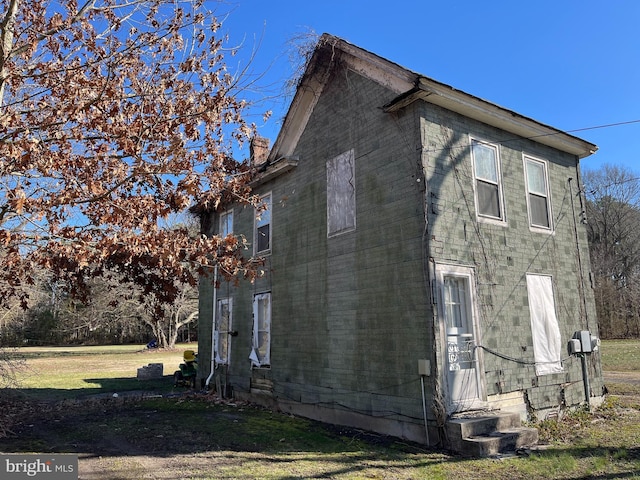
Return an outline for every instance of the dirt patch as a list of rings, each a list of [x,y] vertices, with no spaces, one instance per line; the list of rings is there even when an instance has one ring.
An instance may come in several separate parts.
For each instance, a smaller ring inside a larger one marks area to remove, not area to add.
[[[200,411],[194,408],[189,396],[167,398],[142,392],[138,395],[130,392],[126,395],[108,395],[50,404],[24,405],[23,421],[14,425],[8,436],[0,439],[0,452],[76,453],[79,457],[79,479],[151,478],[155,479],[182,478],[182,472],[176,477],[176,457],[189,458],[209,450],[215,450],[215,428],[204,428],[196,432],[195,425],[200,424],[212,426],[241,421],[242,415],[237,411],[241,405],[212,398],[198,399]]]
[[[612,383],[624,383],[634,385],[640,385],[640,372],[633,372],[629,371],[621,372],[615,372],[607,371],[603,372],[603,376],[605,384]]]
[[[209,478],[211,470],[223,465],[233,470],[258,455],[300,455],[308,451],[324,451],[341,456],[348,451],[393,449],[397,439],[359,430],[327,425],[277,413],[249,404],[223,400],[211,395],[187,394],[180,397],[143,399],[138,396],[100,397],[41,406],[32,412],[27,420],[16,427],[12,435],[0,440],[0,452],[78,453],[80,479],[128,479]],[[425,449],[403,442],[399,448],[414,453]],[[219,478],[238,478],[234,473]]]

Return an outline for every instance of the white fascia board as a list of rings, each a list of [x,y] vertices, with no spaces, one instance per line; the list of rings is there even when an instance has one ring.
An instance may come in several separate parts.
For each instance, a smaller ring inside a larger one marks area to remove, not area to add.
[[[267,161],[271,162],[282,157],[291,157],[293,153],[324,87],[324,83],[315,78],[311,78],[304,84],[299,86],[285,119],[285,120],[271,151]]]
[[[292,155],[329,77],[330,71],[333,67],[333,56],[340,56],[341,63],[353,71],[386,87],[399,95],[415,91],[394,105],[391,101],[389,111],[402,108],[412,102],[420,99],[511,133],[516,137],[528,138],[537,142],[582,158],[595,153],[597,146],[557,129],[538,122],[522,115],[444,84],[420,75],[390,61],[330,35],[323,35],[324,46],[319,48],[330,48],[334,50],[330,64],[326,65],[314,65],[307,70],[319,67],[315,74],[305,76],[297,91],[269,157],[269,161]]]
[[[382,85],[399,94],[414,89],[418,90],[395,108],[400,108],[418,99],[434,104],[513,134],[517,137],[528,138],[540,143],[582,158],[595,153],[597,146],[559,130],[492,103],[417,74],[396,64],[349,44],[342,44],[342,50],[349,54],[344,60],[350,69]]]
[[[597,146],[552,127],[543,124],[522,115],[427,78],[421,77],[419,81],[419,88],[427,93],[423,100],[487,124],[496,127],[520,137],[531,139],[537,142],[574,155],[579,158],[583,158],[592,154],[597,150]]]

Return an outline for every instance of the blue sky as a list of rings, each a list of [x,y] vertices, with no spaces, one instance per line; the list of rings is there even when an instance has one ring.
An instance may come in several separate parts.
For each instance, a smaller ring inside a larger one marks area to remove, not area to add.
[[[256,117],[261,133],[274,141],[290,99],[282,99],[282,85],[292,74],[288,45],[293,38],[309,32],[330,33],[414,71],[580,137],[599,146],[599,152],[581,161],[583,168],[595,169],[605,164],[620,165],[640,174],[636,141],[640,136],[640,34],[640,0],[537,0],[533,2],[448,0],[378,1],[330,0],[320,1],[236,0],[215,7],[217,12],[229,14],[222,26],[233,44],[243,43],[243,49],[237,61],[242,61],[253,49],[258,48],[252,66],[253,73],[267,72],[259,81],[264,91],[276,96],[264,102],[264,108],[273,110],[273,116],[266,124]],[[612,124],[622,124],[604,128],[593,128]],[[237,60],[228,58],[231,65]]]

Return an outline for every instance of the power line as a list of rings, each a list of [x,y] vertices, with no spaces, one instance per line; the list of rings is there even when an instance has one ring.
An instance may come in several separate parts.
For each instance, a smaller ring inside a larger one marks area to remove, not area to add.
[[[566,130],[558,130],[554,132],[524,137],[517,137],[500,140],[492,143],[501,145],[512,142],[524,140],[534,140],[539,138],[574,133],[593,130],[622,126],[636,124],[640,123],[640,119],[611,123]],[[470,145],[461,145],[457,146],[454,146],[430,149],[425,150],[425,153],[429,153],[468,148]]]
[[[640,123],[640,119],[636,119],[638,120],[634,120],[614,123],[600,125],[570,130],[565,131],[568,133],[574,133],[576,132],[592,130],[606,128],[633,124]]]

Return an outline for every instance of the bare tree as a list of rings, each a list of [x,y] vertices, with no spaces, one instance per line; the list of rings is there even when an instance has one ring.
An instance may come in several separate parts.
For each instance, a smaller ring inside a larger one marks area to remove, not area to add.
[[[613,337],[640,335],[639,315],[640,311],[640,177],[633,172],[622,167],[606,165],[598,170],[585,172],[584,177],[585,190],[587,201],[587,229],[590,247],[592,269],[595,276],[596,300],[602,335]]]
[[[255,129],[242,118],[247,103],[238,98],[242,79],[230,72],[224,61],[225,39],[217,34],[220,24],[202,0],[62,0],[0,0],[0,229],[0,273],[2,300],[18,295],[26,306],[27,289],[38,269],[46,269],[80,298],[87,298],[90,288],[89,278],[101,276],[106,271],[115,271],[161,302],[170,302],[181,295],[181,284],[195,285],[198,275],[208,272],[213,264],[221,262],[224,275],[252,275],[252,261],[243,256],[243,242],[236,238],[191,238],[187,229],[160,229],[159,220],[194,205],[214,210],[224,196],[251,203],[248,166],[231,158],[232,145],[246,141]]]
[[[170,304],[154,302],[149,302],[145,304],[145,311],[141,318],[152,330],[160,348],[174,348],[178,338],[178,334],[181,328],[198,318],[198,294],[197,289],[188,284],[183,284],[176,299]]]

